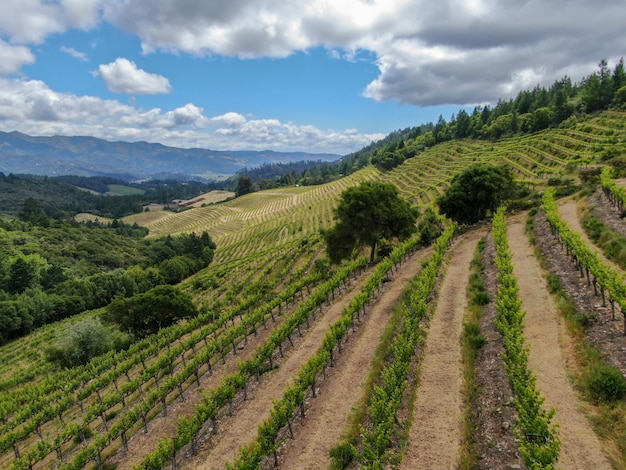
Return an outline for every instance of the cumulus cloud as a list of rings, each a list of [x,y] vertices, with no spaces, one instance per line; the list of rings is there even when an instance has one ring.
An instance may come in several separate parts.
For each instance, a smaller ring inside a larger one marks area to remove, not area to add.
[[[16,73],[25,65],[33,63],[36,60],[29,48],[22,46],[15,46],[7,43],[0,39],[0,75],[6,75]]]
[[[572,0],[565,5],[561,2],[498,0],[343,0],[339,2],[331,0],[234,0],[227,2],[199,0],[188,0],[183,4],[174,0],[154,0],[149,8],[144,8],[145,0],[103,1],[103,15],[106,20],[138,36],[146,53],[158,49],[196,54],[218,54],[242,57],[284,57],[294,52],[321,46],[344,58],[359,50],[372,51],[381,74],[364,90],[364,95],[375,100],[391,100],[423,106],[443,104],[467,104],[487,102],[514,95],[523,86],[547,85],[566,74],[577,80],[591,72],[600,59],[616,60],[622,54],[626,36],[623,20],[626,16],[626,3],[620,0]]]
[[[236,127],[240,126],[246,122],[245,116],[235,112],[230,112],[222,115],[211,118],[210,122],[214,125],[219,127],[223,126],[232,127]]]
[[[71,28],[87,29],[96,25],[99,21],[99,7],[102,0],[60,0],[56,1],[42,0],[2,0],[2,15],[0,15],[0,34],[10,38],[11,42],[22,44],[40,43],[51,34],[63,32]]]
[[[160,51],[198,55],[223,55],[244,58],[267,57],[285,57],[295,52],[323,46],[335,57],[351,61],[359,51],[368,51],[379,69],[379,75],[363,89],[363,96],[380,101],[390,100],[422,106],[446,104],[464,105],[489,102],[513,96],[522,88],[549,84],[566,74],[577,80],[590,73],[603,57],[613,63],[624,53],[626,4],[623,0],[571,0],[567,3],[536,0],[308,0],[184,0],[3,0],[0,22],[0,75],[15,73],[35,59],[28,46],[40,43],[48,36],[74,28],[89,29],[104,21],[139,37],[144,53]],[[145,72],[125,58],[101,66],[99,72],[109,89],[116,92],[138,94],[169,93],[171,86],[165,77]],[[224,115],[208,118],[222,135],[232,134],[249,122],[243,115]],[[159,119],[172,123],[183,122],[206,125],[191,109]]]
[[[146,141],[187,148],[193,147],[234,150],[245,149],[303,150],[311,152],[346,153],[357,150],[375,140],[382,138],[384,134],[361,134],[353,129],[343,131],[323,130],[310,126],[285,123],[275,119],[249,119],[238,113],[231,112],[216,116],[206,116],[203,109],[191,103],[172,110],[166,111],[156,108],[145,110],[114,100],[106,100],[89,96],[79,96],[69,93],[59,93],[52,90],[42,81],[19,79],[0,78],[0,130],[7,131],[17,130],[32,135],[89,135],[110,140]]]
[[[160,75],[149,73],[137,67],[135,63],[124,58],[118,58],[114,62],[99,65],[98,73],[104,81],[108,90],[116,93],[139,94],[162,94],[171,92],[171,86],[167,78]]]

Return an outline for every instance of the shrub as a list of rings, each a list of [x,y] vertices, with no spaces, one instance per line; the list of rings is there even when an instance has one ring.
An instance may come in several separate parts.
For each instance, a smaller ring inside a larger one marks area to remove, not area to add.
[[[611,403],[623,399],[626,395],[626,380],[620,370],[610,366],[602,365],[591,370],[586,378],[587,387],[593,399],[600,403]]]
[[[57,363],[63,367],[73,367],[85,364],[95,357],[122,346],[122,338],[117,336],[109,329],[104,326],[98,319],[89,318],[75,324],[64,330],[58,333],[56,342],[46,350],[46,356],[49,361]]]
[[[331,467],[334,470],[341,470],[346,468],[355,458],[357,454],[356,448],[349,443],[341,443],[331,449],[330,454],[332,460]]]
[[[482,334],[479,327],[478,323],[474,322],[464,323],[464,335],[465,339],[474,351],[476,351],[483,347],[486,343],[486,338]]]

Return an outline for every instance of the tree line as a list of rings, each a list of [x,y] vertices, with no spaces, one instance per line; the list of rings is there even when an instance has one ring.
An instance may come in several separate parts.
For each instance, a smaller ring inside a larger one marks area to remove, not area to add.
[[[598,70],[576,83],[566,76],[547,87],[537,86],[531,90],[521,90],[515,98],[508,100],[501,100],[494,106],[476,106],[471,113],[462,108],[447,121],[441,114],[438,121],[429,125],[411,129],[405,139],[389,141],[371,154],[371,163],[383,170],[392,169],[426,148],[442,142],[465,138],[495,140],[505,137],[536,132],[552,127],[565,127],[576,124],[578,116],[609,109],[622,110],[626,108],[626,72],[622,58],[612,70],[609,67],[607,61],[603,60],[599,63]]]

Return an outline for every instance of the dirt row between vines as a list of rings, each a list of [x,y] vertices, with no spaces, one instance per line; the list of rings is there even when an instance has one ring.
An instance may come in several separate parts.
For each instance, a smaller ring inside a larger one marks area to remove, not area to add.
[[[177,432],[179,419],[195,415],[197,406],[203,403],[205,393],[209,390],[218,386],[224,378],[238,370],[240,360],[244,361],[254,356],[258,347],[262,345],[269,336],[274,328],[278,327],[290,314],[297,307],[297,303],[293,303],[289,309],[284,309],[282,315],[274,315],[275,321],[268,320],[265,327],[257,327],[257,335],[249,336],[244,344],[239,344],[236,354],[228,353],[224,361],[219,361],[212,366],[212,371],[200,376],[200,388],[192,384],[184,393],[184,402],[177,399],[167,406],[167,413],[160,413],[148,422],[148,433],[138,432],[128,440],[128,451],[120,447],[112,458],[108,462],[120,469],[130,469],[140,464],[147,454],[153,451],[162,439],[174,437]],[[348,287],[337,295],[338,299],[346,295],[350,296],[357,292],[366,280],[367,276],[365,271],[361,276],[350,281]],[[311,322],[312,326],[322,322],[327,308],[316,314],[317,321]],[[303,327],[302,331],[305,336],[308,331]],[[177,391],[171,394],[176,395]]]
[[[558,245],[550,233],[545,217],[540,215],[538,219],[537,230],[541,230],[543,234],[536,236],[541,243],[542,251],[552,266],[551,270],[561,278],[577,307],[579,311],[593,316],[595,320],[585,329],[585,335],[602,353],[606,361],[619,369],[626,375],[626,340],[623,334],[623,317],[616,306],[614,316],[608,300],[603,306],[601,297],[595,295],[593,287],[588,285],[587,279],[580,277],[577,270],[564,253],[564,249]],[[619,217],[619,213],[597,192],[589,202],[593,207],[593,213],[619,233],[626,237],[626,222]],[[601,259],[605,259],[601,251],[589,239],[581,225],[575,205],[569,201],[565,201],[559,210],[562,218],[572,229],[578,232],[588,245],[597,252]],[[621,270],[616,265],[614,269]]]
[[[419,270],[420,261],[432,250],[424,251],[401,266],[391,282],[387,283],[378,298],[368,309],[368,313],[355,336],[350,341],[334,367],[320,388],[320,398],[312,401],[306,417],[295,435],[295,439],[287,442],[281,453],[280,468],[289,469],[311,469],[328,468],[330,464],[329,452],[339,441],[353,406],[363,398],[365,380],[386,325],[391,315],[393,307],[400,299],[412,279]]]
[[[526,312],[524,332],[529,351],[528,365],[536,376],[538,387],[545,398],[544,406],[548,409],[554,408],[556,412],[553,422],[558,423],[561,448],[557,467],[565,469],[610,469],[611,465],[605,456],[601,444],[580,408],[582,403],[577,396],[568,378],[568,363],[575,361],[574,351],[563,321],[552,297],[547,290],[544,274],[524,231],[524,221],[520,216],[509,219],[508,230],[509,245],[513,255],[514,274],[518,280],[522,309]]]
[[[460,462],[463,433],[464,402],[463,393],[464,382],[461,343],[462,326],[467,304],[467,288],[470,270],[470,264],[475,252],[478,241],[487,233],[483,230],[472,232],[460,237],[450,253],[443,280],[439,290],[436,309],[430,320],[414,410],[407,449],[401,464],[401,469],[449,469],[458,468]]]
[[[185,469],[223,469],[227,463],[233,461],[241,447],[247,445],[256,438],[258,426],[268,417],[274,401],[280,399],[282,395],[304,363],[314,354],[321,345],[330,325],[339,319],[342,313],[366,279],[364,275],[351,288],[350,292],[335,300],[310,328],[302,338],[294,338],[294,347],[285,351],[284,357],[278,359],[278,368],[261,376],[261,383],[253,382],[248,390],[248,399],[237,404],[232,416],[219,423],[218,435],[205,434],[197,456],[189,456],[177,467]],[[334,368],[330,369],[326,381],[320,384],[320,397],[311,401],[310,407],[323,405],[329,398],[324,391],[343,387],[326,386],[333,380],[341,380],[346,384],[359,384],[367,369],[351,368],[344,367],[345,363],[365,361],[368,354],[373,353],[378,344],[377,337],[382,330],[392,307],[419,268],[419,260],[425,255],[425,251],[419,251],[402,264],[393,276],[393,282],[386,283],[375,301],[368,309],[364,322],[349,339]],[[322,455],[309,450],[311,457],[310,465],[319,466],[320,459],[327,458],[327,451]],[[328,448],[335,444],[337,440],[324,437],[325,442],[320,444]],[[305,426],[316,415],[310,409],[304,421]],[[343,376],[343,370],[349,370],[351,375]],[[295,432],[301,436],[302,427]],[[362,347],[369,352],[361,352]],[[338,409],[333,408],[334,413],[338,413]],[[364,336],[368,340],[361,340]]]

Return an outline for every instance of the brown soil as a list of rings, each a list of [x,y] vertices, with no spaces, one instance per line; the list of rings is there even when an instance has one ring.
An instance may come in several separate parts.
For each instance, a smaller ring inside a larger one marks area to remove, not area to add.
[[[605,257],[601,250],[595,247],[594,243],[587,235],[581,224],[578,214],[578,204],[573,200],[569,199],[558,206],[559,214],[564,221],[568,224],[571,229],[579,233],[581,237],[592,250],[609,266],[618,271],[622,269],[613,262]]]
[[[566,469],[582,468],[589,469],[611,469],[610,465],[603,453],[600,443],[580,409],[581,405],[567,377],[568,361],[574,359],[573,350],[567,332],[551,295],[548,293],[542,270],[524,232],[524,223],[520,217],[509,219],[508,234],[510,248],[513,254],[514,274],[518,280],[523,309],[526,313],[525,320],[525,337],[529,350],[529,367],[537,377],[537,385],[545,398],[544,407],[557,409],[554,420],[559,426],[559,434],[562,441],[558,467]]]
[[[220,428],[217,435],[206,436],[205,445],[201,447],[199,455],[188,459],[179,467],[184,468],[211,469],[223,469],[227,462],[235,460],[239,448],[256,439],[258,426],[269,417],[273,402],[281,398],[284,391],[291,383],[292,378],[311,355],[317,350],[328,330],[328,326],[338,320],[343,310],[349,303],[360,286],[366,280],[364,275],[352,288],[351,293],[333,302],[326,312],[313,323],[303,338],[294,339],[294,347],[287,351],[282,359],[275,361],[278,368],[263,375],[259,384],[253,382],[247,393],[247,400],[240,403],[232,416],[227,418],[220,423]]]
[[[181,468],[215,469],[222,468],[236,457],[239,448],[256,439],[258,426],[268,417],[273,401],[280,399],[285,389],[290,383],[292,378],[311,355],[317,350],[328,330],[328,326],[337,320],[365,280],[365,275],[352,287],[352,292],[333,302],[321,319],[320,317],[302,339],[294,340],[295,346],[287,351],[284,358],[277,361],[279,368],[262,376],[260,384],[253,383],[248,392],[248,399],[237,406],[233,416],[224,420],[220,425],[220,430],[216,436],[206,436],[205,443],[198,456],[186,459]],[[412,258],[414,263],[406,262],[400,270],[408,269],[413,264],[413,270],[417,269],[416,258]],[[396,289],[395,282],[387,284],[383,290]],[[353,377],[360,377],[364,372],[358,371]],[[319,457],[315,456],[315,462]]]
[[[286,469],[309,469],[328,468],[330,464],[329,451],[339,441],[353,406],[361,400],[364,392],[363,388],[367,373],[394,305],[398,302],[409,283],[419,269],[419,262],[426,253],[422,251],[404,263],[394,275],[393,282],[387,283],[378,298],[368,309],[368,313],[356,334],[352,337],[345,350],[320,389],[319,399],[312,400],[306,418],[297,432],[294,440],[286,441],[280,461],[280,467]]]
[[[407,449],[401,465],[403,469],[427,468],[438,469],[451,469],[459,467],[463,432],[463,371],[461,345],[462,326],[467,300],[467,286],[471,261],[479,240],[485,233],[476,231],[459,238],[450,256],[450,262],[439,292],[437,308],[431,320],[421,370],[417,395]]]
[[[536,237],[551,272],[557,274],[565,286],[577,308],[577,311],[590,316],[592,320],[585,330],[585,335],[602,354],[605,360],[622,371],[626,376],[626,343],[623,332],[623,317],[619,311],[619,307],[615,305],[615,313],[612,309],[608,300],[603,304],[601,297],[594,292],[593,286],[589,285],[586,278],[581,278],[574,264],[566,256],[565,249],[556,242],[550,231],[549,225],[543,214],[539,213],[536,220]],[[565,220],[575,231],[580,225],[577,215],[571,212],[563,211],[566,216]],[[597,215],[601,216],[604,223],[609,219],[602,216],[604,212],[600,211]],[[587,237],[581,230],[581,236]],[[588,242],[589,246],[593,247],[592,243]]]
[[[491,302],[484,306],[482,315],[479,321],[481,333],[487,341],[478,353],[475,364],[476,382],[478,393],[472,407],[472,418],[474,425],[473,443],[477,458],[476,467],[480,469],[526,469],[520,453],[518,440],[512,429],[517,419],[517,415],[507,373],[502,356],[504,352],[502,337],[496,328],[494,322],[497,315],[495,303],[497,284],[497,268],[495,264],[495,250],[492,238],[489,234],[483,256],[485,284]]]
[[[200,377],[200,387],[195,386],[195,381],[184,393],[184,402],[177,399],[167,406],[167,415],[160,414],[148,423],[148,433],[140,431],[128,440],[128,450],[120,448],[110,460],[111,464],[116,465],[118,469],[130,469],[140,464],[147,454],[153,451],[162,439],[175,436],[178,429],[178,423],[181,418],[195,415],[197,406],[203,402],[203,393],[209,389],[215,387],[228,375],[235,372],[239,367],[238,360],[245,360],[253,356],[257,347],[262,344],[271,332],[271,327],[258,329],[258,335],[248,337],[247,344],[244,348],[242,343],[237,355],[229,354],[226,358],[225,364],[220,361],[214,365],[210,374],[206,373]],[[284,316],[276,316],[278,323],[271,326],[274,327],[285,318]],[[170,394],[170,399],[179,392],[175,391]]]

